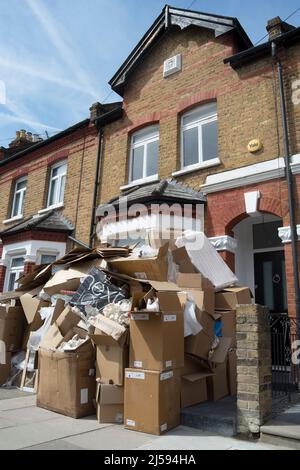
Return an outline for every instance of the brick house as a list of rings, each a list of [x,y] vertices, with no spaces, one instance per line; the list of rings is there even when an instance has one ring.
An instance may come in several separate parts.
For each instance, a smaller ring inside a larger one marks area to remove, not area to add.
[[[23,130],[16,133],[16,137],[7,148],[0,148],[0,188],[1,192],[0,207],[0,292],[12,290],[16,287],[16,281],[23,272],[28,273],[34,265],[49,263],[62,256],[75,245],[82,244],[89,246],[93,243],[94,233],[95,200],[98,186],[95,182],[100,156],[98,151],[101,134],[98,130],[98,121],[102,123],[120,116],[122,111],[118,102],[91,108],[91,117],[67,129],[44,141]]]
[[[105,127],[98,215],[100,221],[98,233],[102,240],[114,237],[136,225],[139,216],[145,232],[152,227],[153,218],[147,203],[147,184],[151,200],[164,202],[166,185],[177,183],[181,190],[194,195],[205,207],[203,229],[223,257],[238,276],[241,283],[250,286],[257,302],[269,306],[272,312],[289,312],[292,317],[295,312],[288,204],[278,80],[276,69],[271,53],[271,38],[277,44],[284,71],[291,151],[291,164],[296,186],[295,195],[300,189],[300,107],[294,104],[292,96],[297,90],[297,81],[300,70],[300,30],[277,19],[269,22],[268,29],[270,37],[266,43],[254,47],[237,19],[188,11],[166,6],[162,12],[111,80],[110,85],[123,99],[123,117]],[[136,203],[146,202],[146,214],[131,214],[126,223],[119,209],[114,220],[108,213],[125,199],[130,199],[129,207]],[[298,195],[294,202],[298,207]],[[191,219],[195,213],[192,207]]]

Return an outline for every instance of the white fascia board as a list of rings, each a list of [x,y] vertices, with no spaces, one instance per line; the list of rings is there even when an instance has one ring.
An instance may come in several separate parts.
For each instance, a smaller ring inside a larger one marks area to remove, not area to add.
[[[50,250],[56,253],[60,257],[64,256],[66,249],[66,243],[60,242],[53,242],[41,240],[27,240],[22,242],[5,245],[3,247],[2,260],[4,260],[8,257],[20,254],[24,255],[28,259],[37,257],[38,253],[43,251],[47,252]]]

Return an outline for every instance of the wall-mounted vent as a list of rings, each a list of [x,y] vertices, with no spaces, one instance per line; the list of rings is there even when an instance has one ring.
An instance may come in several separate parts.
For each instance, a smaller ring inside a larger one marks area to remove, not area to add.
[[[182,61],[181,54],[179,54],[177,55],[166,60],[165,59],[164,65],[163,77],[167,77],[182,70]]]

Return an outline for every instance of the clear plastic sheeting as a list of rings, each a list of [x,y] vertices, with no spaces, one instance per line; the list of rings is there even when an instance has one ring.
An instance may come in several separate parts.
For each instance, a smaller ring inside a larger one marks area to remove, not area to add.
[[[199,322],[198,321],[196,315],[196,306],[193,300],[189,298],[188,298],[185,305],[184,316],[184,337],[187,337],[192,335],[195,336],[203,330],[203,328]]]
[[[62,352],[67,352],[77,350],[80,346],[86,342],[86,339],[82,338],[78,335],[74,335],[69,341],[65,342],[62,343],[58,349],[57,347],[57,351]]]
[[[227,287],[233,286],[238,284],[238,279],[230,269],[225,262],[212,245],[204,233],[200,232],[187,231],[180,237],[176,241],[176,246],[179,248],[185,247],[190,259],[195,267],[200,273],[211,281],[216,290],[221,290]]]
[[[34,332],[32,332],[29,338],[27,345],[28,348],[33,351],[37,351],[42,340],[44,336],[50,328],[55,307],[42,307],[39,312],[41,317],[41,318],[44,322],[41,328]]]

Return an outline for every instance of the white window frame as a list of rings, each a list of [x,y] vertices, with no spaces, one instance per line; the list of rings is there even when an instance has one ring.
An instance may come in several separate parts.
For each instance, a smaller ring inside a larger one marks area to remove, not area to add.
[[[146,176],[147,160],[147,148],[148,144],[155,142],[159,142],[160,135],[159,130],[159,125],[151,125],[140,130],[132,134],[131,138],[130,149],[130,154],[129,177],[129,185],[137,185],[141,183],[149,182],[158,179],[158,170],[156,174],[150,176]],[[140,147],[144,147],[143,164],[143,178],[136,180],[132,179],[133,161],[133,151]],[[141,137],[141,139],[134,143],[134,139],[139,137],[139,135],[143,135],[144,133],[144,137]],[[148,136],[151,134],[151,137]]]
[[[61,191],[62,178],[65,177],[65,183],[66,185],[67,169],[67,161],[61,161],[51,167],[51,171],[50,173],[48,190],[47,201],[47,209],[49,209],[62,206],[64,202],[64,197],[62,201],[59,201],[59,195]],[[54,203],[50,204],[50,202],[51,188],[54,180],[59,180],[55,194]],[[66,166],[65,172],[60,175],[54,176],[53,175],[53,171],[58,168],[63,167],[61,166]],[[64,195],[65,193],[65,186],[64,188]]]
[[[6,272],[5,292],[9,290],[8,289],[10,281],[10,277],[12,273],[16,273],[15,283],[16,285],[16,282],[21,276],[24,271],[24,267],[26,254],[24,251],[23,253],[11,255],[9,261],[9,266]],[[22,267],[12,267],[13,260],[17,258],[24,258],[24,263]]]
[[[11,212],[11,218],[10,220],[18,219],[23,217],[23,213],[25,197],[26,192],[27,188],[27,176],[19,178],[15,181],[14,186],[14,190],[12,207]],[[18,209],[18,213],[14,215],[14,214],[16,203],[17,194],[20,194],[20,204]],[[17,189],[18,184],[23,182],[25,181],[26,182],[26,186],[25,187],[18,190]]]
[[[204,110],[206,105],[203,105],[196,108],[189,112],[185,113],[181,116],[181,171],[191,171],[195,169],[203,168],[216,165],[220,163],[219,155],[216,155],[216,157],[209,160],[203,160],[202,130],[203,125],[208,124],[214,122],[218,122],[218,116],[217,111],[203,118],[199,117],[202,108]],[[198,128],[198,161],[194,164],[185,166],[184,161],[184,132],[194,128]],[[195,119],[188,124],[183,124],[185,118],[195,115]]]
[[[58,258],[59,260],[59,252],[56,250],[50,251],[52,250],[39,250],[37,253],[37,265],[41,265],[42,256],[44,255],[49,256],[55,256],[57,261]]]

